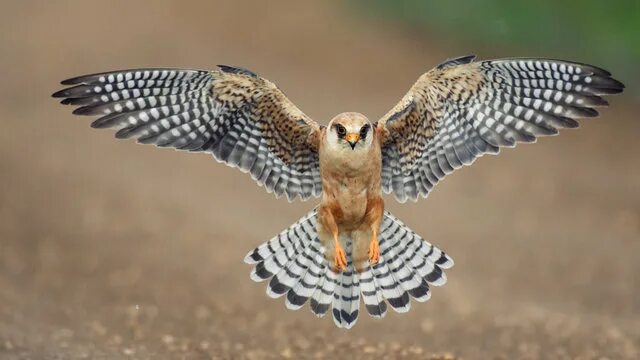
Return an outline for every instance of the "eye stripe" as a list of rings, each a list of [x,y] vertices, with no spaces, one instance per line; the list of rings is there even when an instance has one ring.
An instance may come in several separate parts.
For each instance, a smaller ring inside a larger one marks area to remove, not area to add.
[[[360,137],[364,139],[366,136],[370,128],[370,126],[369,124],[365,124],[360,130]]]
[[[340,124],[335,124],[334,127],[336,130],[337,134],[339,138],[343,138],[346,134],[346,128]]]

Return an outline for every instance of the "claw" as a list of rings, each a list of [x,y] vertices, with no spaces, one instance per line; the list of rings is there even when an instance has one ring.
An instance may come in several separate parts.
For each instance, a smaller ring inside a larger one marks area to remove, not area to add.
[[[334,259],[334,264],[333,268],[335,272],[346,271],[347,269],[347,263],[346,254],[342,247],[338,244],[336,244]]]

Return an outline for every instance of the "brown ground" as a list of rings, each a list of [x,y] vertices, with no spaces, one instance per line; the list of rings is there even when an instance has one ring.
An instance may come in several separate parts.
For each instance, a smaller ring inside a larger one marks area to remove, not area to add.
[[[245,253],[302,216],[313,204],[275,200],[247,176],[218,164],[206,155],[193,155],[114,141],[111,133],[90,130],[89,119],[75,117],[49,97],[59,79],[82,73],[136,66],[211,67],[219,62],[246,66],[276,81],[305,112],[322,122],[340,111],[359,110],[375,119],[393,105],[420,73],[446,57],[469,52],[452,46],[446,54],[433,41],[359,17],[334,4],[297,2],[202,2],[179,6],[166,2],[14,2],[3,4],[0,19],[1,70],[0,99],[0,349],[0,359],[92,359],[325,358],[415,358],[636,359],[640,354],[640,169],[638,165],[640,126],[624,96],[612,100],[614,107],[578,130],[484,159],[444,181],[427,201],[401,206],[389,200],[391,210],[425,238],[447,250],[457,260],[445,287],[436,289],[430,303],[416,305],[408,315],[389,314],[380,322],[363,315],[352,331],[336,330],[330,318],[316,319],[307,308],[294,313],[264,295],[264,285],[249,281],[249,267],[241,262]],[[505,55],[487,52],[484,57]]]

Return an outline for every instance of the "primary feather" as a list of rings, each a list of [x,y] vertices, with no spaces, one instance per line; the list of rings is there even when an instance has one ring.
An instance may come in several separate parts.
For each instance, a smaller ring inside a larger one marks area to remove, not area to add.
[[[520,142],[534,142],[538,136],[555,135],[559,129],[578,127],[576,119],[599,115],[594,107],[608,105],[600,96],[622,92],[624,85],[610,77],[608,71],[589,65],[548,59],[508,59],[473,62],[473,55],[447,61],[421,76],[400,102],[377,123],[386,135],[382,148],[382,189],[387,193],[393,193],[399,201],[415,200],[420,196],[425,197],[443,177],[464,165],[469,165],[479,156],[498,153],[500,147],[511,147]]]
[[[304,199],[321,194],[317,147],[313,135],[320,126],[295,107],[274,84],[247,70],[221,65],[218,71],[167,69],[143,69],[119,71],[82,76],[66,80],[61,84],[73,86],[57,92],[52,96],[63,98],[62,103],[81,106],[74,110],[75,114],[100,116],[91,126],[98,128],[117,128],[117,138],[135,138],[141,143],[192,151],[212,153],[217,160],[247,172],[261,185],[278,196],[285,194],[290,200],[298,196]]]

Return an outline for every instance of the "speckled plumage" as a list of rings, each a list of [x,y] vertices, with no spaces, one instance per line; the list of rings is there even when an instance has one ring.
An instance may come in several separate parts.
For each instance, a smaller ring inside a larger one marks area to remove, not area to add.
[[[464,165],[469,165],[485,153],[496,154],[500,147],[512,147],[518,142],[534,142],[538,136],[557,135],[558,129],[578,127],[575,118],[592,117],[598,114],[594,107],[607,105],[600,95],[620,93],[625,86],[611,78],[609,72],[593,66],[556,60],[538,59],[508,59],[473,62],[473,55],[448,61],[422,75],[398,104],[376,124],[388,134],[383,141],[382,187],[384,192],[393,194],[399,201],[416,200],[420,196],[426,197],[430,191],[443,177]]]
[[[190,151],[210,153],[219,161],[240,169],[277,196],[286,195],[289,200],[323,195],[319,206],[280,234],[249,253],[244,261],[255,265],[250,277],[257,281],[270,280],[266,292],[272,297],[286,296],[286,307],[298,310],[308,299],[313,313],[322,317],[331,307],[335,325],[349,329],[357,322],[361,297],[368,313],[375,317],[384,317],[388,304],[399,313],[409,311],[411,299],[424,302],[430,298],[430,285],[442,285],[447,281],[443,270],[453,266],[453,260],[441,250],[425,241],[385,210],[381,192],[391,193],[401,202],[425,197],[442,178],[486,153],[497,154],[500,147],[511,147],[520,142],[533,142],[540,136],[556,134],[560,128],[578,127],[577,118],[597,116],[594,107],[608,105],[600,96],[622,92],[624,86],[604,70],[590,65],[548,59],[508,59],[473,62],[475,56],[466,56],[446,61],[422,75],[395,107],[374,124],[361,114],[345,113],[336,116],[327,127],[321,126],[303,113],[271,82],[246,69],[220,65],[218,70],[143,69],[118,71],[82,76],[63,81],[67,87],[52,96],[64,98],[61,103],[80,106],[74,114],[100,116],[91,125],[97,128],[117,128],[117,138],[135,138],[141,143]]]
[[[274,84],[247,71],[222,65],[221,70],[211,71],[167,69],[151,69],[129,70],[83,76],[67,80],[62,84],[75,86],[58,92],[53,96],[65,98],[62,103],[82,106],[75,110],[75,114],[100,116],[91,126],[98,128],[114,127],[118,138],[136,138],[142,143],[197,152],[211,152],[217,160],[250,173],[258,183],[277,196],[285,194],[290,200],[298,196],[304,199],[321,194],[317,148],[317,140],[313,135],[320,127],[292,104]]]

